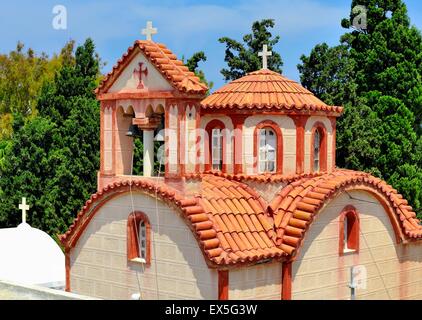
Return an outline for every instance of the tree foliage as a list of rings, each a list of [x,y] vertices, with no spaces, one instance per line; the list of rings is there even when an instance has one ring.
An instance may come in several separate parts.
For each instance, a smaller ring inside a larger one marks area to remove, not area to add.
[[[46,54],[42,53],[38,55],[30,48],[25,51],[22,43],[18,43],[16,49],[5,55],[0,55],[0,140],[11,138],[12,130],[13,114],[19,113],[27,117],[31,117],[35,116],[37,112],[36,107],[37,98],[44,82],[53,79],[55,72],[66,59],[69,59],[69,50],[73,50],[74,41],[68,42],[59,55],[55,55],[50,59]]]
[[[422,68],[422,39],[420,31],[410,24],[405,4],[400,0],[381,1],[377,0],[368,0],[360,1],[352,0],[350,17],[342,21],[342,26],[351,30],[342,36],[339,45],[331,47],[324,43],[316,46],[308,56],[301,56],[302,64],[298,65],[302,84],[328,103],[345,106],[345,114],[338,120],[337,141],[337,162],[339,166],[370,172],[386,180],[401,192],[411,203],[417,212],[422,213],[422,184],[420,178],[422,174],[421,130],[422,94],[421,84]],[[362,14],[362,10],[353,10],[358,4],[367,7],[366,27],[354,25],[358,16]]]
[[[6,154],[5,160],[0,172],[0,227],[13,226],[20,222],[17,206],[22,196],[27,197],[31,207],[28,220],[31,225],[53,234],[60,233],[65,231],[84,202],[96,188],[96,172],[99,166],[99,106],[93,92],[99,75],[98,64],[92,40],[88,39],[83,45],[78,47],[75,54],[68,56],[53,80],[44,83],[37,104],[39,112],[38,116],[26,120],[19,114],[15,114],[13,124],[14,135]]]
[[[186,63],[185,63],[189,70],[189,71],[194,72],[196,76],[198,76],[203,83],[207,85],[209,89],[208,92],[213,88],[214,84],[212,81],[208,81],[205,76],[204,72],[200,69],[199,68],[199,64],[200,62],[204,62],[208,59],[203,51],[200,51],[195,53],[190,57],[192,58],[187,59]],[[182,61],[184,61],[184,57],[183,56]]]
[[[228,67],[228,69],[222,69],[221,72],[226,81],[238,79],[250,72],[258,70],[262,68],[262,62],[258,54],[262,49],[264,44],[268,45],[268,50],[272,51],[272,55],[268,62],[268,68],[276,72],[281,73],[283,64],[281,56],[272,49],[280,40],[279,36],[273,37],[269,29],[275,26],[274,20],[270,19],[264,19],[260,21],[255,21],[252,25],[252,33],[243,36],[243,40],[244,44],[228,37],[221,37],[218,42],[226,44],[225,57]]]

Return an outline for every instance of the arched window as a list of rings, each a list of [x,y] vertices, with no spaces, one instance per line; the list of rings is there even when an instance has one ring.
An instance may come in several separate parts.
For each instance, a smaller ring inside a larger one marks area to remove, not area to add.
[[[217,171],[226,172],[226,147],[225,126],[223,122],[219,120],[213,120],[207,124],[205,130],[207,133],[208,137],[205,138],[205,154],[206,158],[205,165],[205,171]]]
[[[346,253],[357,252],[359,251],[359,219],[358,214],[356,210],[353,206],[347,206],[341,213],[339,221],[340,225],[339,244],[339,254],[342,255]]]
[[[259,165],[259,173],[270,172],[276,172],[276,163],[277,147],[276,142],[277,140],[275,132],[270,128],[266,127],[259,130],[259,157],[258,161]]]
[[[314,155],[313,170],[316,171],[320,171],[320,161],[321,143],[321,136],[320,131],[318,128],[315,132],[314,139]]]
[[[256,173],[282,173],[283,157],[283,152],[282,133],[280,128],[274,121],[267,120],[260,123],[255,127],[254,138],[254,155],[256,163]]]
[[[212,128],[211,148],[211,152],[212,170],[221,171],[222,171],[223,159],[223,138],[222,129],[218,128],[214,128],[213,130]]]
[[[311,172],[327,171],[327,135],[325,127],[323,123],[317,122],[314,126],[312,130],[311,151]]]
[[[127,250],[128,260],[135,262],[139,262],[144,263],[148,265],[150,264],[151,248],[150,233],[150,224],[148,218],[144,213],[140,212],[134,212],[129,215],[128,219],[127,228]]]

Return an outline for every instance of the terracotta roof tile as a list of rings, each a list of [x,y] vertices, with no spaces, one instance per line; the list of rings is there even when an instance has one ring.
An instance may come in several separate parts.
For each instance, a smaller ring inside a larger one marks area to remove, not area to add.
[[[286,254],[270,239],[270,237],[265,230],[272,231],[272,219],[268,219],[264,213],[266,209],[260,197],[245,185],[241,183],[210,174],[199,177],[201,182],[201,188],[197,195],[202,199],[198,202],[208,208],[204,211],[214,212],[216,226],[224,233],[218,236],[219,240],[223,235],[225,240],[222,249],[228,254],[224,263],[241,263],[257,261],[264,258],[280,258]],[[257,251],[257,249],[270,249],[267,251]],[[214,207],[214,210],[208,209],[210,205]]]
[[[105,93],[111,86],[127,65],[140,50],[145,56],[168,81],[176,89],[183,93],[189,93],[203,95],[207,92],[208,89],[206,85],[185,66],[165,45],[146,40],[137,40],[118,61],[110,73],[105,76],[96,90],[97,94]]]
[[[201,102],[202,108],[207,109],[220,109],[224,108],[233,109],[251,109],[255,108],[260,109],[272,109],[301,110],[324,111],[339,114],[343,111],[343,107],[328,106],[309,91],[296,82],[288,79],[277,73],[267,69],[263,69],[250,73],[243,77],[229,83],[216,91]]]

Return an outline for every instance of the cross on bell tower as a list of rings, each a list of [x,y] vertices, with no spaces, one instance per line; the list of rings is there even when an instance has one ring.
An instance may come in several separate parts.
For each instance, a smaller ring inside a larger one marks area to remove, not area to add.
[[[147,21],[147,24],[145,29],[142,29],[142,34],[145,35],[146,35],[146,40],[152,41],[152,36],[153,34],[157,34],[158,30],[157,28],[153,28],[152,25],[152,21]]]
[[[267,57],[272,56],[272,52],[270,51],[268,51],[268,47],[265,43],[263,46],[263,51],[258,53],[259,54],[257,55],[262,57],[262,69],[268,69],[267,61]]]

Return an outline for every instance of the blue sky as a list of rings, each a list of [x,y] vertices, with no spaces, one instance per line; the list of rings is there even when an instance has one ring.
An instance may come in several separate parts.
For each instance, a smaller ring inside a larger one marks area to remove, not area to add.
[[[202,0],[198,1],[182,0],[177,1],[121,0],[117,1],[103,0],[8,1],[0,0],[0,53],[6,53],[15,48],[18,40],[40,52],[51,54],[60,50],[68,39],[74,39],[80,44],[88,37],[94,38],[98,53],[107,64],[102,71],[107,73],[129,46],[137,39],[142,39],[141,30],[150,19],[158,30],[158,34],[153,37],[155,41],[165,43],[180,59],[184,54],[187,58],[196,51],[204,50],[208,58],[207,62],[201,65],[208,79],[214,81],[216,89],[225,83],[219,70],[225,66],[224,57],[224,45],[218,42],[218,37],[227,36],[240,40],[243,34],[248,33],[252,22],[264,18],[273,18],[277,24],[272,33],[282,37],[275,49],[281,54],[284,61],[283,74],[291,79],[300,80],[296,66],[300,61],[301,54],[308,54],[317,43],[326,42],[331,45],[337,44],[340,36],[344,31],[340,25],[341,18],[348,17],[351,0],[250,0],[244,1]],[[56,30],[52,27],[53,7],[60,4],[67,8],[67,30]],[[422,0],[405,0],[412,23],[422,30]]]

